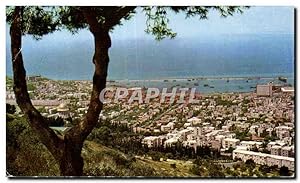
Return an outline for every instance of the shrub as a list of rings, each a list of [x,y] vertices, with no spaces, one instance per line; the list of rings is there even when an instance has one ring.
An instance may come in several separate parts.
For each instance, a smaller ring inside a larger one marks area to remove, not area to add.
[[[288,167],[282,166],[279,171],[280,176],[289,176],[290,174],[289,175],[289,171]]]
[[[201,170],[200,166],[196,165],[193,165],[190,169],[190,171],[192,174],[201,176]]]
[[[129,168],[130,168],[129,176],[156,176],[157,174],[155,170],[151,167],[145,164],[141,163],[134,162],[134,164],[133,162]]]
[[[171,168],[176,169],[176,163],[172,163],[171,165],[170,163]]]
[[[59,175],[59,169],[57,164],[54,158],[42,143],[38,139],[38,138],[28,125],[27,121],[23,118],[15,118],[13,121],[7,122],[7,156],[6,154],[7,162],[7,172],[12,175],[17,176],[52,176]]]

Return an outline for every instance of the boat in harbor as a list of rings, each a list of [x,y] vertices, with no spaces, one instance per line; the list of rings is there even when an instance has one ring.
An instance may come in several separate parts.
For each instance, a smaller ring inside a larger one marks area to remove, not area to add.
[[[287,78],[285,77],[280,76],[279,78],[278,76],[278,80],[279,80],[286,83],[287,82]]]

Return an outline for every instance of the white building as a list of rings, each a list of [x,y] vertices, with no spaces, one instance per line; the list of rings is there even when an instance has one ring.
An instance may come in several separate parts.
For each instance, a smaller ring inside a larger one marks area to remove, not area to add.
[[[286,147],[282,147],[281,150],[281,156],[289,157],[292,153],[292,147],[288,146],[284,146]]]
[[[150,148],[154,147],[158,147],[162,145],[162,139],[160,137],[156,136],[147,136],[149,137],[145,137],[142,141],[142,144],[146,145]]]
[[[182,141],[186,141],[187,140],[187,136],[191,134],[192,134],[193,131],[190,129],[185,129],[180,131],[179,130],[178,135]]]
[[[174,125],[176,125],[172,122],[170,122],[166,125],[162,125],[161,127],[161,131],[169,131],[174,129]]]
[[[228,138],[224,138],[226,139],[223,139],[222,143],[222,147],[226,149],[231,148],[229,147],[235,148],[236,148],[236,147],[240,142],[240,140],[238,139]]]
[[[174,138],[167,139],[164,143],[164,147],[169,146],[175,145],[179,140],[179,137],[172,137]]]
[[[191,123],[184,123],[184,128],[191,127],[192,126]]]
[[[61,103],[57,108],[57,112],[59,117],[63,118],[67,118],[70,117],[70,113],[69,108],[68,108],[66,103]]]
[[[193,125],[200,124],[201,123],[201,119],[200,119],[196,117],[193,117],[189,119],[188,118],[187,122],[192,124]]]
[[[294,93],[294,87],[282,87],[281,90],[281,92],[286,93]]]
[[[194,151],[196,151],[198,145],[196,140],[186,140],[188,141],[183,141],[182,145],[183,143],[183,146],[192,147],[196,150]]]
[[[261,147],[263,143],[262,142],[252,141],[241,141],[240,144],[240,146],[246,147],[249,151],[250,150],[256,147],[256,148],[260,148]]]
[[[239,149],[237,149],[233,151],[233,159],[238,158],[245,162],[249,159],[252,159],[256,164],[263,165],[273,166],[275,165],[279,167],[285,166],[289,168],[289,170],[294,171],[294,158],[281,156],[272,155],[258,152],[248,151],[243,150]]]
[[[15,100],[15,96],[14,92],[6,91],[6,99],[13,100]]]
[[[276,146],[272,146],[271,149],[271,153],[272,155],[276,155],[280,156],[281,154],[281,146],[275,145]]]
[[[256,92],[257,96],[272,96],[272,84],[268,84],[266,85],[257,85],[256,88]]]

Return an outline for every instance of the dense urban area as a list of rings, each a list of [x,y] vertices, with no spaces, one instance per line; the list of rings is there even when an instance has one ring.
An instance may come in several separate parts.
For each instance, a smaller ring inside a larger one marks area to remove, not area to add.
[[[192,177],[197,176],[206,177],[210,176],[215,177],[261,177],[294,176],[295,139],[294,116],[294,88],[289,86],[267,83],[263,85],[257,85],[255,92],[241,93],[226,93],[204,94],[198,95],[199,103],[159,103],[159,97],[151,99],[149,103],[140,103],[136,101],[128,104],[128,97],[117,102],[105,103],[97,126],[89,136],[82,152],[85,162],[84,175],[149,176],[179,176]],[[50,126],[57,133],[62,134],[79,121],[87,111],[89,102],[89,96],[92,85],[91,81],[72,81],[52,80],[37,76],[27,77],[27,85],[33,105],[37,107],[43,116],[48,117]],[[56,175],[58,170],[53,160],[34,135],[16,104],[13,89],[12,79],[7,76],[6,94],[7,116],[7,144],[8,174],[31,175],[36,171],[41,175]],[[37,162],[36,167],[25,164],[31,158]],[[129,88],[129,91],[141,90],[144,96],[144,88]],[[114,89],[117,88],[112,81],[107,86]],[[107,93],[106,98],[112,98],[114,93]],[[28,153],[28,149],[33,153]],[[37,155],[42,151],[42,155]]]

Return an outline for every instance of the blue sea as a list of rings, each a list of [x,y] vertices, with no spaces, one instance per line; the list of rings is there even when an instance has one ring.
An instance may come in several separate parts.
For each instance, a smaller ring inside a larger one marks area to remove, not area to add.
[[[294,35],[288,34],[235,34],[230,35],[220,35],[208,36],[195,39],[184,39],[164,40],[160,42],[152,40],[134,39],[136,40],[114,40],[110,52],[109,80],[117,80],[124,84],[131,86],[141,86],[149,87],[166,86],[170,87],[179,86],[185,86],[189,87],[196,86],[203,92],[217,92],[252,91],[254,86],[259,83],[275,82],[279,82],[277,78],[283,76],[288,78],[288,84],[294,85]],[[91,61],[94,49],[92,38],[90,37],[85,40],[76,40],[52,42],[46,39],[39,41],[35,41],[29,38],[23,38],[23,55],[28,76],[40,74],[51,79],[64,80],[91,80],[93,72],[93,65]],[[9,39],[7,39],[6,46],[6,63],[7,75],[12,75],[11,61]],[[238,77],[242,77],[242,79],[233,79]],[[209,85],[209,87],[204,87],[204,85]],[[189,81],[187,79],[196,79]]]

